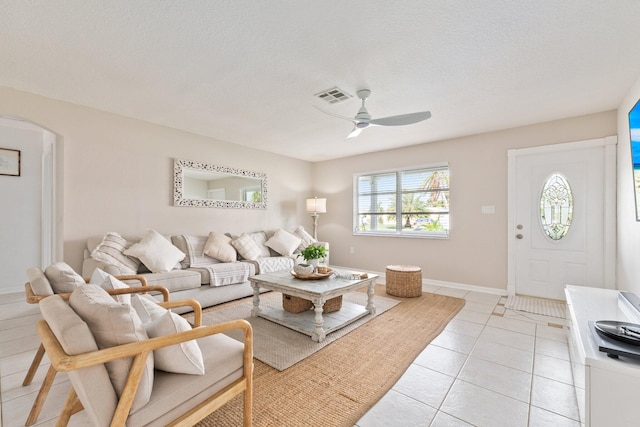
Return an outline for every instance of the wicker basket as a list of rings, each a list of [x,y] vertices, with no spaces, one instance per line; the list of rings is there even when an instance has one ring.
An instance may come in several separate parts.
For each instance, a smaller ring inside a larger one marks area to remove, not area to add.
[[[284,294],[282,296],[282,301],[284,310],[293,313],[300,313],[311,309],[313,306],[312,302],[308,300],[290,295]],[[323,306],[323,313],[328,313],[340,310],[342,306],[342,295],[334,298],[327,300]]]
[[[402,265],[390,265],[386,267],[386,293],[393,296],[402,297],[418,297],[422,295],[422,275],[421,268],[416,266]]]

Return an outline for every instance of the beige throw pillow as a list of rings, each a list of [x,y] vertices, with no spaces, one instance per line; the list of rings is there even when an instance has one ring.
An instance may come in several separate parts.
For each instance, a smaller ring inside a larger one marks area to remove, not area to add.
[[[191,330],[191,325],[182,317],[160,306],[149,295],[132,295],[132,306],[136,309],[150,338]],[[197,341],[193,340],[154,350],[154,360],[155,368],[168,372],[198,375],[203,375],[205,371],[203,356]]]
[[[301,239],[286,231],[282,229],[278,229],[274,234],[265,244],[281,255],[286,256],[291,256],[301,243]]]
[[[90,279],[88,283],[97,285],[106,290],[115,289],[128,289],[129,286],[115,277],[110,274],[105,272],[99,268],[94,270]],[[126,304],[131,304],[131,294],[123,294],[121,295],[112,295],[112,298],[118,302]]]
[[[140,259],[145,266],[153,273],[167,272],[173,269],[177,263],[184,259],[185,254],[176,247],[166,238],[156,231],[149,229],[144,235],[141,241],[133,245],[124,251],[124,255],[132,256]]]
[[[91,253],[91,257],[99,261],[115,265],[120,270],[121,274],[126,275],[136,274],[140,265],[140,261],[138,259],[130,257],[124,254],[124,251],[132,245],[117,233],[113,232],[109,232],[104,236],[102,241]]]
[[[214,232],[209,232],[209,236],[204,246],[203,253],[208,256],[223,262],[235,262],[237,259],[237,254],[231,242],[231,238],[222,233]]]
[[[231,245],[235,248],[243,259],[248,260],[256,260],[262,255],[260,249],[253,238],[249,235],[243,234],[237,238],[231,241]]]
[[[296,252],[300,252],[308,246],[313,244],[318,241],[312,236],[301,226],[300,226],[292,233],[296,236],[301,239],[301,243],[297,248]]]
[[[57,262],[48,266],[45,270],[45,275],[49,281],[52,289],[56,293],[72,293],[77,287],[86,284],[85,280],[78,274],[67,264],[63,262]]]
[[[74,311],[86,322],[94,337],[99,348],[103,349],[119,345],[147,340],[148,336],[139,317],[131,305],[118,303],[101,287],[91,284],[87,284],[77,288],[71,295],[69,302]],[[141,379],[131,410],[133,412],[145,405],[149,401],[153,385],[153,375],[154,363],[151,353],[147,358],[146,363]],[[105,364],[114,388],[119,398],[122,394],[130,369],[133,357],[108,362]]]

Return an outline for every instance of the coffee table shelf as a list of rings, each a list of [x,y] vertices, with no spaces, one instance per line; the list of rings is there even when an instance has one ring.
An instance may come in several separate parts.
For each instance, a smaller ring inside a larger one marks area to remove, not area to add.
[[[249,279],[254,290],[252,316],[261,317],[310,336],[313,341],[321,342],[325,339],[327,334],[345,326],[369,314],[375,314],[375,307],[373,299],[376,280],[378,276],[372,274],[365,278],[354,279],[341,277],[332,277],[321,280],[301,280],[294,278],[287,270],[253,276]],[[270,307],[260,306],[260,288],[276,291],[309,300],[314,304],[314,309],[299,313],[291,313],[281,309]],[[342,309],[329,313],[323,313],[323,305],[327,300],[367,286],[367,307],[343,301]]]

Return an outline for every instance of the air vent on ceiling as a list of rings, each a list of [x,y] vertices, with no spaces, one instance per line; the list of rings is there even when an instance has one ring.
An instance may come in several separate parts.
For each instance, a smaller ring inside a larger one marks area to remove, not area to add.
[[[317,93],[314,96],[330,104],[334,104],[336,103],[346,101],[353,96],[340,89],[336,87],[330,89]]]

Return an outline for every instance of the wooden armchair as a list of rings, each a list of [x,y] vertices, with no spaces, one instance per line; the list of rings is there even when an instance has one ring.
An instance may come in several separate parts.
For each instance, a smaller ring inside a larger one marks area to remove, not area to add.
[[[163,298],[163,302],[159,303],[166,308],[170,308],[169,297],[169,292],[165,287],[159,286],[148,286],[146,280],[143,276],[135,275],[130,276],[116,276],[120,280],[135,280],[139,281],[141,286],[124,289],[120,289],[106,290],[110,295],[139,294],[143,294],[151,292],[159,292]],[[45,377],[24,426],[29,426],[34,425],[38,418],[57,373],[53,365],[51,365]],[[30,385],[45,354],[45,346],[41,343],[28,370],[22,385],[25,386]],[[31,304],[37,304],[44,299],[52,295],[36,295],[34,292],[30,282],[26,282],[25,289],[26,301]],[[65,301],[69,299],[71,293],[58,294]],[[196,318],[195,321],[199,322],[202,318]],[[181,302],[180,306],[186,305]]]
[[[208,326],[200,326],[201,310],[198,303],[194,308],[196,315],[195,327],[186,331],[98,350],[92,333],[73,308],[57,295],[40,301],[39,306],[45,319],[38,322],[37,329],[52,365],[56,371],[68,372],[72,386],[56,426],[65,426],[72,415],[84,409],[95,425],[128,426],[154,425],[191,426],[239,394],[244,393],[244,426],[251,426],[252,417],[253,334],[250,324],[244,320],[236,320]],[[195,339],[202,351],[205,369],[204,375],[189,375],[155,371],[152,389],[149,402],[132,412],[131,408],[140,384],[147,359],[154,350],[186,342]],[[106,362],[133,357],[124,388],[118,399],[104,367]],[[244,333],[244,343],[238,342],[222,333],[238,328]],[[174,306],[182,302],[176,301],[164,305]]]

